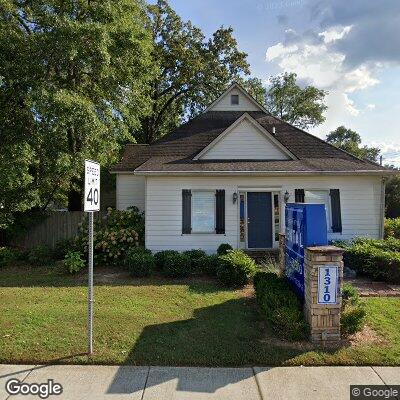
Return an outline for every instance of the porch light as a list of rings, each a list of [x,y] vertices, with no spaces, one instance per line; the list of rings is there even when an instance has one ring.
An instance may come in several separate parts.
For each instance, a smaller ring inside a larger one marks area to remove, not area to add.
[[[235,204],[238,198],[238,195],[235,191],[233,194],[232,201],[233,199],[233,204]]]
[[[287,203],[289,201],[290,195],[288,191],[287,190],[284,194],[284,202]]]

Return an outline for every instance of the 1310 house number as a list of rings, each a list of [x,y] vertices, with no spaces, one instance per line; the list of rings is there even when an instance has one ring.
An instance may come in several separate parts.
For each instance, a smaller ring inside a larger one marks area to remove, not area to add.
[[[338,266],[333,266],[326,265],[318,267],[318,304],[337,304],[337,297],[338,275]]]

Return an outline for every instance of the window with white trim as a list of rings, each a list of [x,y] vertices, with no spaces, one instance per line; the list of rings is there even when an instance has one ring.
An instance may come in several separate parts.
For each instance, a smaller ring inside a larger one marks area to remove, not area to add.
[[[331,231],[332,223],[331,214],[330,195],[329,190],[305,190],[305,203],[324,204],[325,206],[326,213],[327,227],[328,231]]]
[[[192,191],[192,232],[197,233],[208,233],[215,232],[215,191]]]

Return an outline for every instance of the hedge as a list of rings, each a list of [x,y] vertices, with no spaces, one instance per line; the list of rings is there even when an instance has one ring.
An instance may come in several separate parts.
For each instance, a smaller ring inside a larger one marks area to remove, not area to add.
[[[369,277],[375,280],[380,280],[392,283],[400,283],[400,240],[392,237],[385,240],[363,239],[357,239],[345,246],[344,259],[345,266],[355,269],[358,273]]]
[[[400,217],[398,218],[386,218],[384,224],[385,239],[386,238],[393,237],[399,239],[400,239]]]
[[[262,315],[269,324],[270,327],[276,335],[282,338],[290,340],[303,340],[308,338],[310,333],[310,328],[304,317],[301,302],[292,290],[289,284],[285,278],[271,272],[258,272],[254,277],[254,285],[257,302],[261,310]]]

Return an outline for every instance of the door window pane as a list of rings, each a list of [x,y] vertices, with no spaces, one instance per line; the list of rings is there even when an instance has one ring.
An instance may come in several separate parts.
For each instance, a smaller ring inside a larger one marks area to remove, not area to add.
[[[194,191],[192,195],[192,232],[215,232],[215,192],[211,191]]]
[[[277,242],[279,241],[280,225],[280,209],[279,198],[279,194],[274,194],[274,214],[275,234],[275,241]]]

